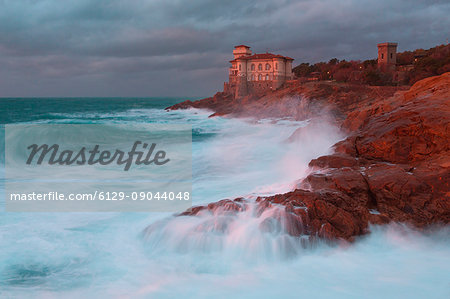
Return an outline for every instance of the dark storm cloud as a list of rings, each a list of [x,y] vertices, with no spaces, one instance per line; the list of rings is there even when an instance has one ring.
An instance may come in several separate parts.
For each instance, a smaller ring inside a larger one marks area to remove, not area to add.
[[[366,0],[354,1],[333,0],[315,1],[264,0],[256,1],[180,1],[158,0],[152,1],[117,0],[101,1],[76,0],[71,1],[49,0],[0,0],[0,96],[66,96],[187,95],[210,95],[221,87],[227,76],[227,68],[233,46],[242,43],[250,45],[255,51],[262,52],[267,50],[291,56],[296,59],[295,63],[325,60],[335,57],[342,59],[366,59],[376,57],[376,42],[399,41],[399,50],[427,48],[444,43],[449,36],[450,20],[450,4],[446,1],[370,1]]]

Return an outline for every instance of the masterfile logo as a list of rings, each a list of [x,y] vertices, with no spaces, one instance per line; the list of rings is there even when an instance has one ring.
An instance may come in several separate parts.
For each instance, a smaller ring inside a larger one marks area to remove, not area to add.
[[[155,149],[157,145],[156,143],[149,144],[141,141],[135,141],[130,151],[127,152],[117,149],[112,152],[109,150],[100,150],[100,145],[97,144],[90,150],[83,146],[79,151],[67,150],[60,151],[60,147],[57,143],[50,146],[46,144],[39,145],[34,143],[26,148],[30,150],[29,156],[26,162],[29,165],[33,163],[34,158],[36,158],[36,164],[41,165],[48,154],[47,164],[52,165],[92,165],[96,164],[103,165],[108,165],[112,163],[119,165],[124,165],[124,171],[128,171],[133,163],[137,165],[148,165],[152,164],[157,165],[163,165],[170,161],[166,156],[166,151],[160,149],[154,154]],[[140,145],[142,151],[137,150]]]
[[[68,211],[168,211],[173,212],[182,211],[191,206],[192,176],[192,128],[188,125],[172,125],[150,124],[135,125],[119,124],[115,125],[107,124],[17,124],[5,126],[5,141],[6,207],[7,211]]]

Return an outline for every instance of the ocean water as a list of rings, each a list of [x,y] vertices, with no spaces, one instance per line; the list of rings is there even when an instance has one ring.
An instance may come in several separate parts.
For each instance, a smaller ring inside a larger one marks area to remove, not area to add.
[[[192,298],[283,298],[450,298],[450,232],[448,228],[435,228],[426,232],[419,232],[402,224],[372,227],[372,233],[351,244],[309,244],[302,239],[289,236],[282,224],[269,231],[261,229],[263,224],[284,212],[276,207],[260,215],[251,208],[237,216],[205,213],[198,217],[175,217],[170,213],[6,213],[4,207],[4,148],[2,130],[1,134],[0,231],[0,298],[175,298],[179,297]],[[333,144],[345,137],[338,129],[328,123],[325,116],[318,121],[293,121],[289,119],[269,119],[257,121],[248,119],[208,118],[210,112],[196,109],[166,112],[164,108],[184,99],[162,98],[127,99],[85,98],[81,99],[0,99],[0,123],[101,123],[112,124],[175,123],[192,125],[193,205],[201,205],[226,198],[245,197],[250,203],[259,195],[269,195],[292,190],[308,172],[308,163],[311,159],[329,153]],[[288,139],[300,127],[296,140]]]

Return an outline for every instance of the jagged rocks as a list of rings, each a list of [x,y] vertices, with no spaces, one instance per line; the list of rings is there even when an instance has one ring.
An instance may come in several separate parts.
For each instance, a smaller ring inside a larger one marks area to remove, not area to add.
[[[334,146],[336,153],[311,160],[310,165],[312,172],[302,182],[297,190],[283,194],[257,199],[261,213],[275,205],[284,206],[285,212],[282,216],[288,223],[301,223],[301,229],[293,229],[289,233],[316,236],[328,239],[342,239],[351,240],[356,236],[367,233],[370,223],[380,224],[392,221],[409,223],[419,228],[435,224],[450,224],[450,72],[439,76],[425,79],[418,82],[408,91],[380,101],[366,101],[348,110],[342,127],[350,131],[349,136]],[[194,208],[182,215],[195,215],[203,209],[226,212],[240,213],[245,205],[238,200],[232,201],[226,200],[200,208]]]

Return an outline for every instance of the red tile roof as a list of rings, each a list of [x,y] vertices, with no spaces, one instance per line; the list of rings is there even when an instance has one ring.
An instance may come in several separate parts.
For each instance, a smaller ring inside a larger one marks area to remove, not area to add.
[[[261,54],[255,54],[248,56],[242,56],[231,61],[241,60],[245,60],[262,59],[267,59],[280,58],[288,60],[295,60],[292,58],[276,54],[268,53],[263,53]]]
[[[238,45],[233,48],[243,47],[250,48],[249,46],[243,45]]]

